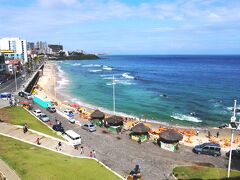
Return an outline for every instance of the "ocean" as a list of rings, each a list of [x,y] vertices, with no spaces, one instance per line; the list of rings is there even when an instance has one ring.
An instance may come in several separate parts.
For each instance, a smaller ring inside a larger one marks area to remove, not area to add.
[[[114,56],[107,56],[99,60],[84,60],[80,61],[74,60],[56,62],[59,69],[58,92],[64,94],[67,100],[85,104],[92,107],[109,112],[113,112],[113,91],[112,78],[114,74],[115,82],[116,113],[121,115],[126,114],[134,117],[178,125],[183,125],[199,127],[206,126],[218,126],[224,123],[228,123],[232,114],[231,110],[234,99],[240,100],[240,56],[197,56],[173,55],[169,56],[157,55],[118,55]]]

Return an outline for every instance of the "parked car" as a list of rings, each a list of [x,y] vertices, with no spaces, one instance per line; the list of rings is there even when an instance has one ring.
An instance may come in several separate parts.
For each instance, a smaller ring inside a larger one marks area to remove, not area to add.
[[[64,110],[64,114],[69,115],[69,114],[73,114],[73,111],[71,110],[66,109],[68,110]]]
[[[198,153],[196,154],[201,154],[212,155],[216,157],[216,156],[220,156],[221,154],[221,149],[219,144],[205,143],[204,144],[198,145],[193,148],[193,152]]]
[[[42,110],[37,109],[33,111],[33,114],[38,117],[42,114],[41,111]]]
[[[26,92],[22,91],[18,93],[19,96],[24,97],[27,99],[33,99],[33,95],[32,97],[31,93]]]
[[[52,129],[59,132],[64,133],[65,133],[65,131],[63,127],[59,124],[56,124],[52,126]]]
[[[38,117],[44,122],[48,122],[49,121],[49,117],[45,114],[43,113]]]
[[[81,145],[81,136],[72,130],[67,130],[63,136],[64,138],[74,146],[76,146]]]
[[[50,107],[47,107],[47,111],[52,112],[50,113],[55,113],[56,112],[56,108],[52,106],[48,106]]]
[[[88,131],[91,132],[97,131],[96,130],[96,126],[91,123],[87,123],[85,124],[84,124],[81,126],[83,130],[84,129]]]
[[[76,121],[74,118],[70,117],[68,119],[70,123],[74,124]]]
[[[240,149],[234,149],[236,150],[232,150],[232,158],[240,159]],[[226,154],[227,158],[228,156],[229,158],[230,152],[229,150]]]

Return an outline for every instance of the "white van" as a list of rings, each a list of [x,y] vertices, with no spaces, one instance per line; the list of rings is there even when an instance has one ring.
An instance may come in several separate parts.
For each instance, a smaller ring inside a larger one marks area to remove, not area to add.
[[[72,130],[67,130],[66,132],[65,130],[64,138],[74,146],[80,145],[81,143],[81,136]]]

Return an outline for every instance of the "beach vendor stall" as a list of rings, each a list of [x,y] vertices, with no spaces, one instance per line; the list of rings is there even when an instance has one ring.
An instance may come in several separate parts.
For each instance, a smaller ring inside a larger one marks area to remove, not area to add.
[[[112,116],[110,117],[105,119],[104,123],[106,128],[111,132],[113,133],[117,133],[121,132],[121,130],[123,126],[123,118],[119,116]]]
[[[143,142],[147,140],[149,136],[148,132],[150,131],[150,128],[144,125],[144,123],[139,123],[137,124],[131,128],[130,138],[139,142]]]
[[[104,117],[105,119],[105,114],[102,112],[98,110],[95,110],[90,116],[91,123],[92,123],[97,126],[102,126],[103,122]]]
[[[160,133],[158,141],[159,146],[164,149],[167,150],[174,152],[178,149],[178,147],[179,141],[183,139],[183,135],[177,132],[172,129],[169,129],[165,131],[161,133]]]

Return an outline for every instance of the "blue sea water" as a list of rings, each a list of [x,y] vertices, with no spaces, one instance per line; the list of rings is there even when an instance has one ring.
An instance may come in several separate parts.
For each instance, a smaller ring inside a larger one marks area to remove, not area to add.
[[[62,78],[58,83],[61,90],[73,97],[75,101],[80,100],[85,103],[111,111],[113,110],[112,89],[112,75],[115,75],[116,110],[117,112],[126,114],[141,118],[181,125],[206,126],[217,126],[223,123],[229,122],[234,99],[240,100],[240,56],[170,56],[148,55],[134,56],[136,55],[127,55],[125,56],[111,56],[98,60],[88,60],[78,61],[74,60],[57,62]]]

